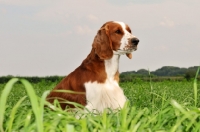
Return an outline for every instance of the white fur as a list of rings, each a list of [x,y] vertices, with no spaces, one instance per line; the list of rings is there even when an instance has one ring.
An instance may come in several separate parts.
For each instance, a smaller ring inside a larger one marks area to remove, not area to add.
[[[107,77],[106,81],[104,83],[90,82],[86,82],[85,85],[86,91],[86,95],[87,103],[86,108],[91,111],[96,110],[99,112],[101,112],[106,108],[116,109],[121,108],[123,107],[125,102],[126,102],[126,98],[124,94],[122,89],[119,87],[118,82],[114,80],[114,76],[118,69],[119,65],[119,55],[113,55],[113,57],[109,60],[105,60],[105,70],[106,68]]]
[[[121,40],[121,44],[119,49],[122,50],[128,50],[127,47],[128,43],[129,45],[128,41],[129,39],[135,37],[133,35],[126,30],[126,26],[125,23],[116,21],[114,22],[120,24],[124,32],[124,35]]]

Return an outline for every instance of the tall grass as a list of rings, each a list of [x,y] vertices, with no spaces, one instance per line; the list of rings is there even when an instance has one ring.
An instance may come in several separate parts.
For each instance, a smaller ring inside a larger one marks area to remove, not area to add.
[[[198,94],[197,89],[197,79],[199,72],[200,67],[199,67],[196,73],[196,75],[194,79],[194,85],[193,83],[194,87],[193,85],[194,89],[194,98],[195,106],[197,106],[197,92]]]
[[[24,85],[31,102],[32,107],[34,115],[36,120],[35,120],[37,128],[37,130],[42,132],[43,130],[43,116],[44,101],[41,101],[41,104],[39,105],[37,97],[33,88],[31,84],[25,80],[23,79],[13,78],[7,83],[3,91],[2,92],[0,100],[0,121],[1,131],[4,131],[2,126],[3,126],[4,115],[6,107],[6,104],[7,98],[14,84],[18,81],[19,81]],[[14,106],[13,111],[11,115],[10,120],[8,125],[11,126],[12,126],[13,120],[14,120],[13,117],[15,114],[17,109],[21,103],[24,99],[24,97]],[[11,131],[11,127],[10,126],[8,130]]]
[[[104,112],[100,114],[86,113],[83,110],[79,109],[75,111],[69,108],[65,110],[59,108],[58,104],[52,105],[49,104],[44,100],[49,92],[44,89],[50,89],[57,83],[47,84],[52,87],[49,88],[45,82],[33,86],[27,81],[23,79],[13,78],[4,86],[0,96],[0,132],[22,131],[29,132],[29,131],[42,132],[82,132],[98,131],[105,132],[134,132],[147,131],[151,132],[156,131],[163,132],[168,131],[172,132],[183,131],[200,131],[200,111],[198,107],[200,106],[198,98],[199,97],[198,90],[199,86],[196,80],[193,82],[159,82],[155,83],[153,82],[149,83],[140,81],[122,83],[120,84],[129,100],[121,110],[117,111],[113,111],[109,109],[104,110]],[[27,94],[21,94],[21,89],[25,89]],[[48,107],[44,107],[44,105],[50,105],[53,110]],[[20,90],[20,93],[16,92]],[[17,97],[18,94],[21,97]],[[9,98],[10,95],[13,98]],[[16,97],[18,101],[15,100]]]

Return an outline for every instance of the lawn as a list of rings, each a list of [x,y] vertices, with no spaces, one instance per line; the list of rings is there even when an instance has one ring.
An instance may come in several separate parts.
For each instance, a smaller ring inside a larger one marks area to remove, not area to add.
[[[102,132],[124,132],[147,131],[151,132],[157,131],[162,132],[169,131],[173,132],[178,131],[200,131],[200,109],[200,101],[199,103],[200,96],[199,92],[200,87],[199,82],[189,81],[173,81],[149,82],[138,80],[131,82],[124,82],[119,84],[124,90],[124,92],[128,99],[127,103],[124,108],[118,111],[112,111],[108,109],[101,114],[86,113],[81,110],[73,111],[68,109],[64,111],[57,107],[51,106],[52,110],[44,106],[45,102],[45,98],[48,93],[58,82],[44,81],[44,80],[38,83],[33,83],[31,84],[25,80],[16,78],[5,84],[0,84],[0,131],[23,131],[27,132],[32,131],[38,132],[42,131],[47,132],[74,132],[72,131],[83,132],[95,131]],[[11,92],[8,90],[12,88]]]

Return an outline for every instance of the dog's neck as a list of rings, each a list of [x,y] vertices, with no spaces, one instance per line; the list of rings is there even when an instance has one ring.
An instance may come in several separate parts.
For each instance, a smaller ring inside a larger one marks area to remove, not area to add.
[[[87,65],[89,65],[93,67],[94,69],[95,67],[95,65],[99,65],[100,67],[105,66],[105,70],[107,77],[107,78],[111,79],[115,79],[117,80],[119,79],[118,75],[119,63],[120,54],[113,54],[112,58],[111,58],[107,60],[103,60],[98,57],[99,56],[95,54],[94,50],[93,48],[91,52],[83,62],[82,65],[87,68]],[[99,68],[95,70],[100,71],[103,70]]]
[[[120,55],[118,55],[114,54],[111,59],[107,60],[103,60],[105,61],[105,68],[107,75],[107,77],[113,79],[117,72],[118,72],[119,66],[119,61]]]

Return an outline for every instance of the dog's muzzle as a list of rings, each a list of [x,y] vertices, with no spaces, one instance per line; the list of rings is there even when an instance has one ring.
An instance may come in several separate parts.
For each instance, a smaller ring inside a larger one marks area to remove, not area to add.
[[[139,42],[139,39],[135,37],[131,39],[131,43],[133,46],[137,46]]]

